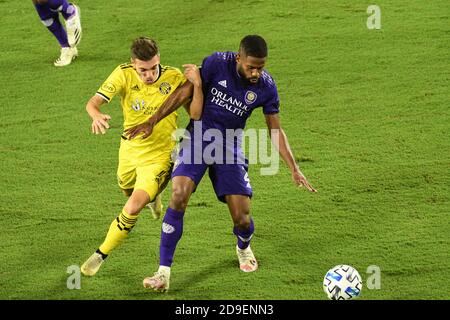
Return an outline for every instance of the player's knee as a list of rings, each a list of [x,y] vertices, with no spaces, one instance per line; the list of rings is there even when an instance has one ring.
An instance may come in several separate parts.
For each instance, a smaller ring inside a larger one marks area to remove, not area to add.
[[[188,203],[189,195],[189,194],[186,189],[181,186],[173,186],[171,199],[170,204],[171,207],[178,211],[184,211],[186,208]]]
[[[249,212],[246,210],[244,210],[239,213],[240,214],[235,215],[236,219],[234,219],[234,222],[235,226],[242,230],[245,230],[249,228],[251,223]]]
[[[138,215],[142,209],[142,205],[132,201],[128,201],[124,207],[124,210],[130,215]]]
[[[235,225],[239,228],[237,229],[246,230],[250,228],[250,221],[242,220],[241,219],[237,225]]]

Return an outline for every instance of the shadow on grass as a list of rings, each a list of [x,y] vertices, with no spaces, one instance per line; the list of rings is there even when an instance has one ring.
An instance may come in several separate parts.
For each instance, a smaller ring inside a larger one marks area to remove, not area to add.
[[[208,286],[208,282],[210,282],[210,278],[222,273],[224,274],[236,268],[236,259],[222,259],[222,260],[210,265],[198,266],[197,271],[186,273],[183,275],[179,273],[173,272],[171,276],[171,285],[170,290],[166,293],[158,293],[150,289],[143,289],[138,292],[134,292],[131,294],[127,294],[128,298],[135,299],[158,300],[197,299],[203,297],[198,297],[198,293],[193,294],[193,292],[197,292],[196,288]]]
[[[191,290],[193,287],[197,287],[202,284],[206,284],[211,276],[214,276],[221,273],[225,274],[232,270],[236,269],[237,264],[236,259],[222,259],[222,260],[208,266],[207,264],[203,269],[199,265],[198,272],[194,272],[187,274],[182,278],[174,284],[173,293],[180,293],[187,290]]]

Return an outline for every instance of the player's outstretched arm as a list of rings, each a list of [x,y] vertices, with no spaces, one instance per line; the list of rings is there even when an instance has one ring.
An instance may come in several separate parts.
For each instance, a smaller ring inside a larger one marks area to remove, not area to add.
[[[183,67],[185,68],[184,73],[185,77],[193,84],[193,95],[192,100],[190,104],[188,112],[191,119],[196,120],[200,120],[203,109],[203,104],[204,98],[202,88],[202,81],[199,69],[198,69],[197,65],[193,64],[184,64]]]
[[[107,129],[110,127],[108,122],[111,118],[108,114],[103,114],[100,110],[100,106],[106,102],[104,99],[97,95],[93,95],[95,96],[91,97],[86,106],[86,110],[92,120],[91,129],[92,133],[98,134],[100,133],[105,134]]]
[[[143,140],[152,134],[153,128],[157,123],[176,110],[188,101],[192,95],[193,90],[193,86],[190,81],[186,81],[183,85],[177,88],[166,100],[156,113],[151,116],[147,121],[143,123],[125,130],[125,134],[131,139],[135,138],[138,134],[143,133],[142,138]]]
[[[281,126],[278,114],[273,114],[265,116],[272,142],[278,150],[281,156],[284,161],[288,166],[291,171],[293,181],[300,187],[305,186],[310,192],[317,192],[308,181],[299,168],[296,162],[293,154],[291,150],[285,133]]]

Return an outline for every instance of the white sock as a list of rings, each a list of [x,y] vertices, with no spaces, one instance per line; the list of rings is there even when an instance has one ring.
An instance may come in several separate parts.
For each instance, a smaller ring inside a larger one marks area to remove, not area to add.
[[[158,272],[162,272],[163,273],[168,277],[170,277],[170,275],[171,267],[165,266],[161,266],[160,264],[158,271]]]

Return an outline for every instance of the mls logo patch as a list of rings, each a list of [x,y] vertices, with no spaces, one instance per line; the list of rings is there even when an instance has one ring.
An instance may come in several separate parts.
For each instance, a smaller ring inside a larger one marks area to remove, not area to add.
[[[251,104],[255,102],[257,98],[256,92],[255,94],[253,91],[247,91],[245,95],[245,100],[246,104]]]
[[[171,86],[168,82],[164,82],[160,84],[159,90],[160,92],[165,95],[169,94],[171,90]]]

